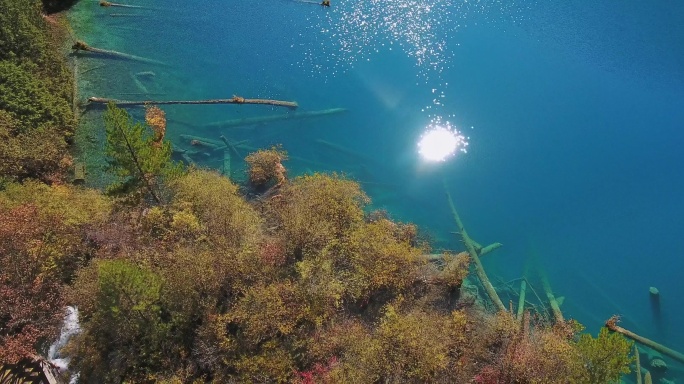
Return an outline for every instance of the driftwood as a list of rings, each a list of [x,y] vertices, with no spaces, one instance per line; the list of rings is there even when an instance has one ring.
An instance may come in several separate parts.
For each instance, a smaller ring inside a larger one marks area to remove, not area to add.
[[[312,0],[295,0],[296,2],[308,4],[318,5],[326,7],[330,7],[330,0],[323,0],[320,2]]]
[[[106,57],[106,56],[141,62],[158,65],[167,66],[167,64],[160,61],[155,60],[137,56],[124,53],[116,51],[101,49],[90,46],[84,42],[80,41],[76,41],[72,46],[72,50],[77,51],[82,51],[94,53],[99,54]]]
[[[474,242],[467,233],[457,212],[450,194],[446,188],[446,182],[444,186],[449,205],[457,225],[458,230],[469,254],[471,258],[474,262],[476,267],[476,273],[488,295],[499,311],[506,311],[506,308],[502,302],[486,274],[475,247],[475,243]]]
[[[151,104],[156,105],[185,104],[189,104],[193,105],[198,104],[260,104],[284,107],[295,109],[299,106],[296,102],[264,99],[248,99],[238,96],[234,96],[229,99],[190,100],[172,101],[158,101],[153,100],[139,101],[129,101],[95,97],[91,97],[87,100],[91,103],[100,104],[107,104],[111,102],[121,107],[130,106],[139,106]]]
[[[656,342],[636,334],[617,325],[618,319],[615,315],[605,322],[605,326],[610,330],[618,333],[652,349],[665,355],[681,363],[684,363],[684,354],[681,353],[664,346]]]
[[[292,120],[296,120],[321,116],[331,115],[346,112],[347,110],[343,108],[334,108],[330,109],[315,111],[300,112],[281,115],[267,116],[249,117],[206,124],[204,127],[211,129],[220,129],[251,125],[268,123],[277,121]]]

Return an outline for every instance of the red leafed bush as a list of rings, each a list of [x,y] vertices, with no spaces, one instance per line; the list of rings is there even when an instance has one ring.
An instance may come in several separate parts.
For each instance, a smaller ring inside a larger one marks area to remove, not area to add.
[[[12,209],[0,208],[0,284],[0,363],[14,363],[24,357],[38,352],[57,336],[62,316],[63,301],[61,294],[61,285],[58,280],[49,270],[45,262],[47,254],[50,250],[49,239],[54,229],[49,219],[40,216],[36,207],[29,205],[22,205]]]

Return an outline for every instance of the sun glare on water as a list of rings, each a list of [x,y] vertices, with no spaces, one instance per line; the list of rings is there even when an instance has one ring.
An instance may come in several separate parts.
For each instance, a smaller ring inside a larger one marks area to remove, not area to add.
[[[465,137],[457,130],[453,128],[448,124],[442,125],[432,125],[428,126],[427,131],[422,135],[418,145],[420,155],[426,160],[435,162],[439,161],[443,161],[452,156],[458,151],[465,152],[468,144]]]

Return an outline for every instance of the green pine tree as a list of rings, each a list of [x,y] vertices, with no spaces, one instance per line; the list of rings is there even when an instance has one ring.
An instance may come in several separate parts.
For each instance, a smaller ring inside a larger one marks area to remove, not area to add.
[[[157,204],[162,202],[159,188],[160,180],[174,177],[181,173],[182,166],[171,161],[171,146],[169,142],[164,140],[158,141],[147,125],[140,123],[134,123],[126,111],[110,102],[104,115],[107,138],[105,149],[108,163],[107,169],[119,179],[108,188],[110,193],[124,193],[141,190],[145,190]]]

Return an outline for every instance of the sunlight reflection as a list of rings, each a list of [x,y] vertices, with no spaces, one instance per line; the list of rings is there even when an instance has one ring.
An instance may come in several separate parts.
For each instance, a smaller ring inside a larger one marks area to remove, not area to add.
[[[433,123],[428,126],[418,143],[419,153],[425,160],[434,162],[439,161],[444,161],[455,154],[458,151],[466,153],[468,144],[467,138],[454,128],[447,122],[443,124],[437,123]]]

